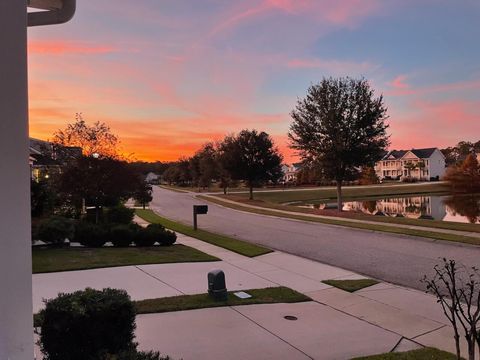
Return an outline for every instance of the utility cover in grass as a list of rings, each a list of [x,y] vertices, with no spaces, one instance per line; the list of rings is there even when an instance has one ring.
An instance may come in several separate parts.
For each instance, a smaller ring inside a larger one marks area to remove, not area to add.
[[[347,291],[352,293],[359,290],[379,283],[378,281],[371,279],[359,279],[355,280],[327,280],[321,281],[326,284],[327,284],[345,291]]]

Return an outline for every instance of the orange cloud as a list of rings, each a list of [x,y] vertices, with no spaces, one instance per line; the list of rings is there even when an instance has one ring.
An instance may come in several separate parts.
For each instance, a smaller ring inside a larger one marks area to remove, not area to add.
[[[49,41],[29,41],[28,46],[28,50],[30,54],[58,55],[71,54],[104,54],[116,52],[119,50],[109,45],[96,45],[85,42],[75,42],[63,40],[51,40]]]

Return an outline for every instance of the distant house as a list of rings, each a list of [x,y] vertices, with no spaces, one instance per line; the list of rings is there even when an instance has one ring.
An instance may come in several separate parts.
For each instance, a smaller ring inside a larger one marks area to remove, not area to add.
[[[78,158],[82,155],[82,149],[78,147],[71,147],[63,146],[46,141],[30,138],[29,157],[29,161],[31,172],[31,178],[36,181],[50,177],[53,174],[60,172],[62,166],[64,166]]]
[[[426,148],[424,149],[398,150],[389,151],[375,166],[375,170],[378,177],[382,180],[390,179],[395,180],[400,180],[403,178],[413,178],[419,180],[437,180],[444,176],[445,170],[445,157],[441,151],[437,148]]]
[[[150,184],[158,184],[160,179],[160,176],[152,172],[149,172],[145,177],[145,181]]]
[[[297,174],[301,167],[301,163],[295,163],[290,165],[284,164],[282,166],[282,174],[283,172],[282,181],[285,183],[289,183],[296,182],[297,180]]]

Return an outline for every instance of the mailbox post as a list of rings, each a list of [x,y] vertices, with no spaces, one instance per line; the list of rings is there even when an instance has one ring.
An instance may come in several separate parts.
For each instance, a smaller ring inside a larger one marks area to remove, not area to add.
[[[197,215],[207,214],[208,212],[208,206],[206,205],[193,205],[193,220],[194,230],[197,230],[198,226],[197,225]]]

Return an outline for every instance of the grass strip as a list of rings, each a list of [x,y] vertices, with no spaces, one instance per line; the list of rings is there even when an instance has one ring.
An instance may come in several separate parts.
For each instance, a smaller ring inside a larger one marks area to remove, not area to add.
[[[455,360],[457,359],[455,355],[450,353],[433,348],[423,348],[423,349],[408,351],[409,352],[389,353],[376,355],[364,357],[359,357],[351,360]]]
[[[157,223],[162,225],[169,229],[206,242],[232,251],[245,256],[252,257],[266,254],[272,252],[270,249],[257,245],[223,235],[214,233],[199,229],[195,231],[193,228],[184,224],[167,219],[156,214],[151,210],[136,209],[136,214],[143,219],[151,223]]]
[[[345,291],[352,293],[361,289],[375,285],[379,283],[378,281],[371,279],[356,279],[354,280],[327,280],[321,281],[324,283]]]
[[[166,185],[157,185],[161,188],[175,192],[180,193],[189,193],[189,189],[188,191],[187,188],[182,188]]]
[[[378,185],[358,187],[343,187],[342,190],[344,200],[383,196],[387,197],[397,195],[411,195],[431,193],[445,193],[449,191],[448,185],[442,183],[424,184],[425,185],[418,184],[412,185],[408,184],[388,185]],[[320,188],[317,190],[280,191],[262,192],[254,193],[255,199],[276,203],[297,202],[327,200],[335,200],[337,195],[335,188],[330,187],[328,188]],[[248,193],[234,194],[234,196],[241,198],[248,198]],[[230,196],[226,195],[227,199]]]
[[[241,299],[233,295],[234,291],[228,292],[228,296],[226,301],[216,301],[207,294],[185,295],[153,299],[134,301],[137,314],[144,314],[159,313],[197,309],[219,307],[258,304],[289,303],[293,303],[311,301],[310,298],[289,288],[283,287],[271,287],[271,288],[243,290],[253,297],[246,299]],[[41,313],[34,314],[34,327],[41,327],[42,321]]]
[[[310,298],[289,288],[283,287],[271,287],[271,288],[244,290],[253,297],[246,299],[241,299],[235,296],[233,291],[228,292],[228,296],[226,301],[217,301],[207,294],[188,295],[184,295],[164,298],[135,301],[135,305],[138,314],[158,313],[196,309],[229,306],[260,304],[285,303],[291,303],[311,301]]]
[[[250,212],[263,215],[282,217],[299,220],[348,227],[367,230],[414,236],[446,241],[462,243],[474,245],[480,245],[480,238],[454,234],[431,231],[427,230],[403,228],[385,225],[354,222],[338,218],[338,220],[333,218],[315,217],[307,216],[300,214],[293,214],[281,212],[266,208],[262,209],[252,208],[241,203],[235,204],[223,201],[217,197],[207,196],[198,196],[198,198],[218,204],[227,207],[238,210]],[[286,211],[290,210],[282,210]]]
[[[35,248],[32,250],[33,274],[67,271],[135,265],[157,264],[191,262],[200,262],[219,261],[219,259],[193,248],[180,244],[176,244],[171,246],[158,246],[142,248],[138,247],[120,248],[111,247],[95,248],[72,247],[70,248],[47,248],[49,247]]]

